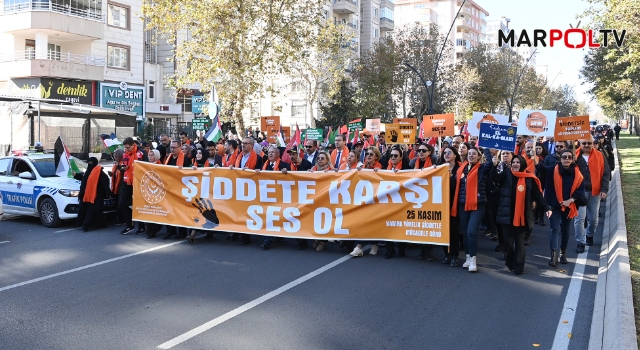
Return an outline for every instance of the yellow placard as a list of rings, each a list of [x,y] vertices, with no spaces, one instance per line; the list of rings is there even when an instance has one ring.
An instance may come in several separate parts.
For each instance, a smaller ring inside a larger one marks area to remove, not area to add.
[[[411,124],[385,124],[385,139],[387,144],[414,144],[416,141],[416,126]]]

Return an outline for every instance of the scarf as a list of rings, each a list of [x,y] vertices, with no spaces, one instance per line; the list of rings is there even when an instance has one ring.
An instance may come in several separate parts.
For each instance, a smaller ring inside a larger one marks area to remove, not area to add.
[[[328,165],[323,169],[320,170],[317,165],[314,165],[311,169],[311,171],[318,171],[331,170],[331,169],[330,165]]]
[[[184,162],[184,153],[180,152],[177,158],[177,160],[175,166],[183,166]],[[169,165],[168,164],[171,158],[172,160],[173,155],[171,154],[169,155],[168,155],[165,161],[165,165]]]
[[[332,165],[336,165],[336,159],[339,152],[340,152],[340,158],[338,166],[339,167],[344,163],[347,161],[347,156],[348,158],[349,151],[347,147],[343,147],[343,149],[341,150],[336,149],[332,151],[331,155],[331,159]]]
[[[513,226],[526,226],[526,217],[525,213],[526,199],[526,178],[530,178],[534,180],[540,191],[542,193],[541,183],[537,177],[533,174],[529,172],[515,172],[511,170],[513,176],[518,178],[516,188],[515,207],[513,223]]]
[[[224,145],[220,144],[219,143],[216,147],[216,152],[221,158],[224,157],[225,153]]]
[[[556,197],[557,201],[561,204],[561,210],[564,211],[565,207],[561,203],[563,200],[562,195],[562,176],[560,175],[559,168],[563,165],[556,165],[554,172],[554,188],[556,193]],[[579,169],[575,169],[575,174],[570,193],[572,195],[575,191],[581,184],[583,180],[583,177]],[[569,213],[568,218],[573,218],[578,215],[578,211],[577,207],[574,202],[569,205]]]
[[[245,167],[251,169],[255,169],[257,162],[258,157],[256,152],[252,149],[250,153],[249,152],[249,157],[246,163],[245,162]],[[236,159],[235,163],[235,167],[240,168],[241,168],[242,160],[242,156],[238,156]]]
[[[425,161],[423,166],[421,168],[420,165],[420,161],[421,161],[418,157],[416,160],[414,167],[414,169],[421,169],[429,167],[433,165],[431,158],[432,157],[427,157],[427,159]]]
[[[112,169],[111,186],[111,190],[114,194],[118,194],[119,187],[122,176],[122,174],[117,168],[119,164],[119,163],[113,165]]]
[[[465,211],[477,210],[478,182],[478,170],[480,166],[480,161],[468,171],[466,185],[466,194]],[[456,179],[456,188],[451,211],[451,216],[457,217],[458,200],[461,180],[464,175],[464,169],[470,164],[466,162],[458,168]]]
[[[292,161],[290,164],[291,170],[294,171],[298,171],[299,163],[296,163]]]
[[[102,166],[96,165],[93,169],[88,177],[83,198],[83,202],[88,203],[94,203],[97,196],[98,183],[102,170]]]
[[[394,168],[392,163],[390,161],[388,164],[387,170],[393,170]],[[398,163],[398,166],[394,169],[401,170],[402,170],[402,161]]]
[[[416,152],[413,148],[409,154],[409,159],[414,159],[416,155]]]
[[[357,168],[357,161],[355,162],[356,166],[352,167],[347,163],[346,162],[340,165],[339,171],[340,170],[352,170]]]
[[[198,167],[200,166],[204,168],[209,167],[210,167],[210,163],[208,159],[206,159],[206,161],[201,165],[197,163],[197,161],[192,165],[197,168]]]
[[[597,180],[603,178],[604,170],[604,156],[597,150],[593,149],[589,155],[589,160],[588,164],[592,187],[591,194],[593,196],[599,195],[601,192],[601,180]],[[580,150],[578,154],[579,158],[584,153]]]
[[[127,169],[124,174],[124,181],[129,185],[133,185],[133,174],[134,162],[139,159],[138,150],[137,146],[135,143],[132,148],[131,152],[126,152],[123,156],[123,164],[127,165]]]
[[[239,154],[239,150],[237,148],[233,153],[226,156],[223,162],[223,166],[226,167],[234,166],[236,162],[236,160]]]
[[[527,164],[526,171],[531,172],[529,173],[535,174],[535,164],[533,159],[529,159],[529,158],[525,156],[525,159]]]
[[[522,149],[520,145],[516,144],[516,147],[514,153],[516,155],[524,155],[525,153],[525,146],[522,146]]]
[[[278,171],[281,170],[280,167],[280,159],[277,159],[272,170],[274,171]],[[269,161],[268,161],[263,165],[262,170],[266,170],[267,166],[272,163]]]
[[[367,169],[374,169],[376,168],[381,169],[382,167],[382,165],[380,163],[376,161],[376,163],[372,166],[367,165],[369,164],[365,164],[364,168]]]

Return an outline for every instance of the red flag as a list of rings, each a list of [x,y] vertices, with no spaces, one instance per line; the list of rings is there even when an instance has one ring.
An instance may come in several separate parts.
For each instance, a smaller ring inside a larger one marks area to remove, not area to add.
[[[290,163],[291,161],[288,151],[294,147],[298,147],[301,143],[301,132],[296,122],[296,129],[295,134],[291,137],[290,141],[286,147],[282,159],[285,162]]]
[[[440,138],[436,137],[431,137],[428,142],[428,144],[435,147],[438,143],[438,139]]]
[[[464,141],[467,142],[469,141],[470,133],[468,131],[468,125],[466,122],[463,126],[461,134],[464,135]]]
[[[418,137],[418,138],[422,139],[424,136],[424,119],[420,124],[419,132]]]
[[[359,138],[359,129],[357,129],[359,128],[355,129],[355,132],[353,137],[351,141],[352,144],[354,144],[358,142]]]

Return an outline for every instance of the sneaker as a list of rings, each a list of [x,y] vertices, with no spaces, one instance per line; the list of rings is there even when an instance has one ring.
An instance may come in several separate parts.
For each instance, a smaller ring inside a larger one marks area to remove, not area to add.
[[[582,253],[585,251],[585,244],[583,243],[578,243],[576,250],[577,254]]]
[[[363,256],[363,250],[361,248],[357,247],[355,247],[353,251],[349,254],[353,257],[359,257]]]
[[[476,260],[476,256],[472,256],[474,257],[470,257],[470,263],[468,269],[469,272],[477,272],[478,268],[477,270]]]
[[[467,268],[469,267],[471,262],[470,255],[468,254],[466,254],[466,258],[465,262],[462,266],[463,268]]]
[[[124,229],[120,232],[121,233],[119,234],[126,235],[134,231],[136,229],[133,227],[125,227],[125,229]]]
[[[451,263],[451,259],[449,255],[446,255],[444,259],[440,262],[443,264],[449,264]]]
[[[145,228],[139,228],[135,233],[136,235],[146,233],[146,232]]]
[[[593,244],[593,236],[589,237],[588,235],[586,238],[586,245],[588,246],[592,246]]]
[[[378,251],[378,245],[372,245],[370,249],[369,255],[377,255]]]
[[[499,238],[497,233],[492,233],[490,237],[491,240],[494,241],[498,241],[498,237]]]

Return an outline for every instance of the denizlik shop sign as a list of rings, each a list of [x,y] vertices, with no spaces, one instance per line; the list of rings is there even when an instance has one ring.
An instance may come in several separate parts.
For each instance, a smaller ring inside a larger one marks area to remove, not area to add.
[[[57,79],[43,78],[27,78],[23,79],[12,79],[14,86],[9,95],[21,95],[21,91],[27,93],[29,96],[50,99],[56,99],[68,101],[74,103],[92,105],[94,101],[94,90],[92,82],[82,82]]]
[[[120,84],[100,83],[100,106],[104,108],[109,108],[123,111],[136,112],[138,115],[137,120],[143,120],[145,115],[144,112],[144,87],[140,86],[133,86],[129,85],[125,82],[121,82]]]

